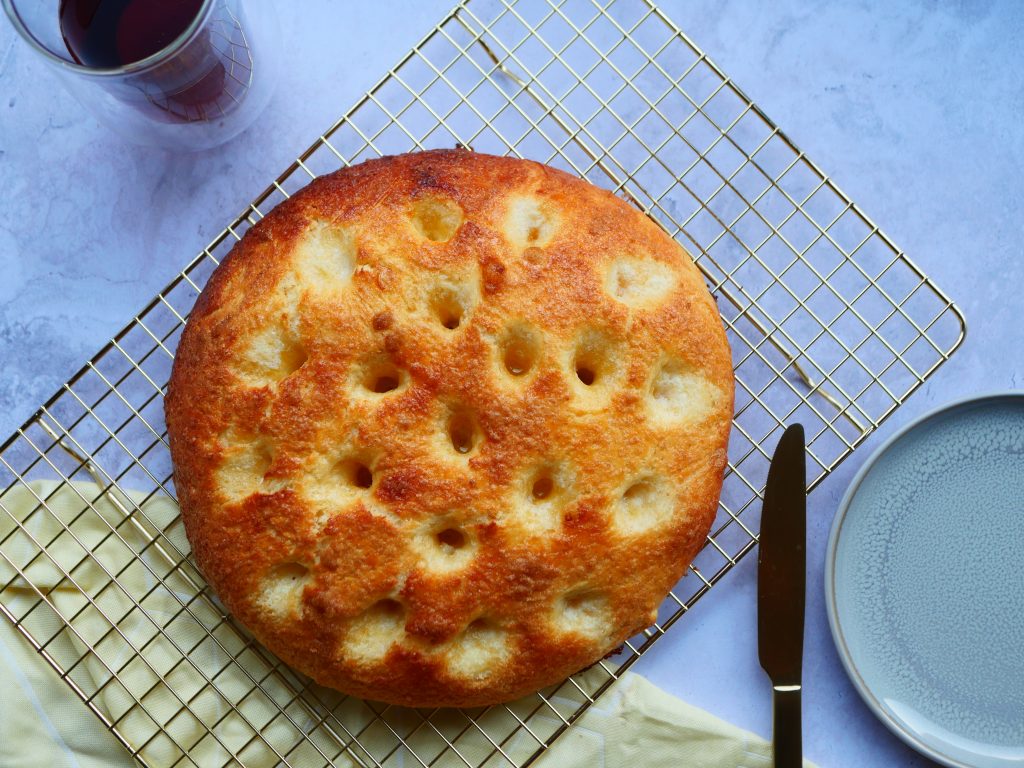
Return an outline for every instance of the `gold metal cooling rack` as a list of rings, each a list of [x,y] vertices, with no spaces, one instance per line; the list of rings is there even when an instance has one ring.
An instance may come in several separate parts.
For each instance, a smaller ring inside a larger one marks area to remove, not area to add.
[[[964,319],[948,298],[744,94],[663,12],[644,0],[464,0],[266,190],[0,449],[0,610],[142,764],[149,766],[522,766],[532,762],[754,545],[769,454],[785,422],[805,424],[814,487],[951,354],[964,338]],[[228,616],[193,565],[174,503],[162,399],[177,341],[198,292],[232,244],[271,207],[319,174],[378,155],[458,144],[485,152],[532,158],[578,174],[633,201],[692,251],[719,303],[732,345],[737,382],[736,414],[718,520],[689,574],[663,603],[657,624],[629,641],[620,656],[514,704],[474,710],[411,710],[356,700],[316,686],[281,664]]]

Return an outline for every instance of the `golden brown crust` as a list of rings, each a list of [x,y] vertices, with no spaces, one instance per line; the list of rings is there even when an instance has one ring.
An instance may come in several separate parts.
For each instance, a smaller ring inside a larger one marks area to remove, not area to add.
[[[456,150],[375,159],[316,180],[253,226],[214,274],[191,315],[177,353],[165,406],[180,507],[197,562],[224,603],[269,649],[316,681],[361,697],[414,706],[475,706],[519,697],[584,668],[652,621],[655,610],[704,542],[720,493],[733,398],[731,358],[717,309],[689,256],[650,220],[615,196],[548,166]]]

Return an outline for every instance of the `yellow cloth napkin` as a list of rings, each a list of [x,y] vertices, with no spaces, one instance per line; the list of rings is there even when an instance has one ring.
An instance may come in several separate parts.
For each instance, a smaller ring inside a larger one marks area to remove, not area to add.
[[[124,516],[142,500],[119,498],[117,505],[94,484],[38,481],[13,488],[0,497],[0,600],[40,642],[51,639],[45,649],[69,674],[99,709],[154,768],[173,765],[220,766],[234,753],[246,768],[279,765],[283,756],[295,766],[322,765],[325,753],[338,766],[356,765],[338,744],[339,728],[332,733],[295,699],[287,675],[273,674],[273,659],[239,639],[213,607],[194,598],[195,590],[156,547],[148,546],[147,525],[166,527],[177,517],[177,509],[168,497],[155,497],[141,504],[141,527]],[[537,766],[628,768],[668,765],[701,768],[760,768],[772,765],[768,743],[666,693],[638,675],[627,672],[538,761]],[[133,758],[5,617],[0,619],[0,766],[7,768],[133,766]],[[496,740],[516,731],[517,721],[504,706],[480,712],[473,725],[458,712],[421,713],[376,705],[380,718],[365,704],[316,687],[315,697],[358,735],[358,744],[380,760],[394,747],[384,764],[406,767],[421,764],[395,739],[395,732],[427,763],[445,748],[440,733],[455,743],[465,761],[475,765],[495,749],[484,733]],[[534,711],[538,699],[531,697],[508,707],[543,739],[562,723],[554,712]],[[517,764],[534,751],[538,743],[521,729],[500,747]],[[575,710],[579,698],[564,692],[550,699],[564,718]],[[43,605],[28,611],[39,600],[26,578],[47,594],[56,611]],[[467,764],[449,749],[435,764],[446,766]],[[70,620],[75,632],[67,631],[58,613]],[[595,682],[606,674],[599,669],[588,673]],[[118,617],[115,631],[102,615]],[[204,736],[211,725],[218,737]],[[188,748],[186,760],[177,744]]]

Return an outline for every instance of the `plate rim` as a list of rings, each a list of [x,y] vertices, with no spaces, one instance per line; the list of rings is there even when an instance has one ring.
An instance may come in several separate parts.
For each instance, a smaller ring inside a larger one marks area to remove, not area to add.
[[[968,405],[978,405],[988,401],[1009,400],[1024,406],[1024,390],[999,390],[987,393],[966,396],[928,410],[901,427],[872,452],[855,474],[842,497],[831,525],[825,557],[824,589],[827,615],[833,641],[843,667],[861,698],[876,717],[892,732],[909,746],[931,759],[951,768],[977,768],[935,749],[899,720],[877,699],[854,663],[839,622],[836,606],[836,553],[844,522],[852,502],[869,472],[886,456],[893,445],[906,435],[938,417]]]

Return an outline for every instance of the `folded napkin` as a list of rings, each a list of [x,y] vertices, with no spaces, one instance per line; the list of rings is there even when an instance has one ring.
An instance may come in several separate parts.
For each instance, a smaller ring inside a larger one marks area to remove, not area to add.
[[[295,766],[323,764],[321,751],[333,757],[339,748],[332,735],[291,701],[292,695],[265,657],[252,652],[212,613],[204,615],[200,601],[189,603],[194,617],[181,610],[195,591],[177,572],[168,575],[169,563],[134,523],[93,484],[35,481],[0,495],[0,602],[19,618],[38,598],[12,563],[43,591],[61,614],[73,618],[73,633],[50,608],[39,607],[22,619],[37,640],[49,639],[45,650],[67,668],[85,654],[70,676],[93,702],[154,768],[174,765],[221,766],[233,751],[247,768],[279,765],[281,754]],[[691,766],[695,768],[765,768],[771,765],[770,744],[666,693],[642,677],[627,671],[536,764],[542,767]],[[134,766],[133,758],[5,617],[0,619],[0,763],[4,768]],[[409,746],[428,759],[444,745],[433,728],[446,732],[443,712],[405,738]],[[170,498],[124,499],[120,506],[132,510],[138,503],[144,518],[164,528],[178,513]],[[364,704],[320,688],[316,696],[328,705],[341,707],[352,721],[369,723],[374,716]],[[371,724],[359,738],[369,754],[386,754],[395,740],[392,731]],[[503,706],[482,713],[476,721],[483,731],[511,733],[517,723]],[[536,742],[521,730],[501,747],[517,763],[535,750]],[[494,749],[486,740],[460,737],[460,753],[473,765]],[[551,733],[561,722],[552,714],[536,713],[527,722],[534,733]],[[385,765],[408,766],[420,764],[401,748],[389,757]],[[551,702],[566,716],[576,707],[570,693]],[[508,708],[524,719],[536,705],[536,698]],[[465,731],[466,717],[452,712],[452,735]],[[449,750],[436,764],[465,766],[465,762]],[[116,634],[103,637],[110,627],[97,611],[119,618]],[[261,683],[265,693],[253,695],[249,674]],[[345,753],[333,761],[339,766],[357,765]],[[148,665],[134,658],[131,645],[143,649]],[[204,724],[214,725],[220,742],[207,736]],[[290,718],[283,718],[270,696],[284,706]],[[201,642],[209,631],[203,624],[222,642]],[[398,730],[402,709],[388,722]],[[85,553],[96,549],[103,567]],[[175,743],[188,746],[188,761],[182,755]],[[122,588],[107,586],[113,575]],[[140,600],[148,614],[132,608]],[[194,714],[181,712],[183,699]],[[45,543],[47,556],[35,557]],[[133,703],[142,697],[146,711]],[[63,577],[69,570],[76,586]],[[115,681],[107,667],[119,672]],[[264,740],[252,738],[258,729]]]

